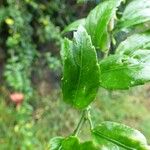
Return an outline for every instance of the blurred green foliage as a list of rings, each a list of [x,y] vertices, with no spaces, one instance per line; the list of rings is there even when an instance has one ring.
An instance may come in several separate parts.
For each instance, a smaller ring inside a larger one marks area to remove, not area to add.
[[[70,107],[61,101],[61,94],[56,89],[52,94],[42,97],[38,93],[34,93],[34,96],[31,100],[30,105],[22,105],[18,110],[11,104],[7,104],[1,96],[0,99],[0,126],[1,124],[0,133],[0,149],[10,149],[14,150],[19,149],[24,150],[28,149],[47,150],[49,145],[48,144],[50,139],[55,136],[66,136],[73,131],[76,126],[78,122],[80,117],[80,113]],[[128,92],[109,92],[101,88],[96,100],[91,107],[96,108],[92,112],[93,119],[95,124],[101,121],[107,120],[116,121],[135,127],[144,133],[150,143],[150,134],[149,130],[150,124],[150,118],[149,114],[150,112],[149,108],[150,104],[149,102],[150,98],[147,92],[143,92],[143,88],[145,91],[149,91],[149,86],[145,86],[133,89]],[[89,127],[87,123],[80,134],[82,140],[89,139],[88,133],[90,135],[87,131]],[[147,99],[147,101],[144,100]]]
[[[1,2],[0,7],[0,32],[3,36],[0,37],[0,44],[3,49],[6,50],[6,63],[4,75],[7,83],[13,90],[22,92],[26,94],[27,98],[31,96],[32,93],[31,78],[32,69],[34,60],[39,57],[39,51],[45,51],[45,49],[40,47],[48,42],[52,42],[59,47],[61,38],[60,29],[61,25],[63,27],[64,23],[59,15],[54,18],[55,12],[56,14],[59,10],[63,10],[66,6],[65,2],[61,4],[59,0],[55,1],[45,1],[25,0],[19,1],[21,0],[7,0]]]

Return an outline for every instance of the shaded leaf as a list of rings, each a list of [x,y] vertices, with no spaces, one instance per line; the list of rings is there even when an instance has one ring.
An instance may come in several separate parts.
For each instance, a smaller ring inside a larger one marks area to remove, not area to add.
[[[149,148],[146,139],[143,134],[142,134],[137,130],[131,128],[122,124],[117,123],[113,122],[104,122],[102,123],[93,129],[93,133],[94,137],[98,140],[96,141],[101,143],[99,137],[104,139],[110,142],[111,143],[116,144],[118,146],[128,150],[149,150]]]
[[[96,53],[95,49],[92,44],[90,36],[87,34],[86,30],[82,27],[80,27],[77,32],[74,33],[74,38],[73,42],[67,39],[65,39],[63,44],[61,53],[63,61],[63,71],[62,88],[64,101],[71,104],[77,108],[84,108],[88,106],[94,99],[96,95],[99,86],[99,82],[100,72]]]
[[[120,89],[127,89],[134,86],[143,84],[149,81],[150,81],[150,51],[148,50],[137,50],[139,51],[134,51],[132,54],[128,55],[122,55],[118,54],[110,56],[106,58],[100,62],[101,74],[101,81],[100,85],[105,88],[108,89],[115,89],[113,90]]]

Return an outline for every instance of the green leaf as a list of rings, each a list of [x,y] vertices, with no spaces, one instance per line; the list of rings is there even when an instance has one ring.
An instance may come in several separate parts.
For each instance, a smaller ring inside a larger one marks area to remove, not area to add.
[[[89,141],[84,143],[80,143],[78,139],[77,138],[72,136],[73,137],[69,137],[65,139],[62,143],[62,150],[98,150],[94,145],[92,142],[93,141]]]
[[[134,50],[141,49],[145,49],[148,47],[145,45],[150,44],[150,33],[143,33],[141,34],[136,34],[132,35],[125,40],[126,41],[121,42],[116,51],[116,52],[121,54],[125,53],[123,54],[128,54],[134,51]]]
[[[76,30],[79,25],[84,25],[87,30],[88,33],[91,37],[93,43],[95,47],[101,50],[101,51],[105,51],[109,50],[110,46],[110,36],[108,30],[109,26],[109,22],[110,23],[114,25],[114,21],[112,21],[115,15],[117,8],[120,4],[122,0],[109,0],[101,3],[94,9],[90,12],[86,19],[81,19],[74,22],[67,27],[66,28],[63,32],[64,33],[71,31]]]
[[[55,137],[51,139],[50,142],[50,150],[61,150],[62,145],[61,145],[63,140],[65,139],[61,137]]]
[[[72,31],[77,30],[77,29],[80,25],[84,26],[85,24],[85,18],[81,19],[75,21],[69,25],[63,30],[62,34],[64,34],[64,33]]]
[[[94,135],[93,137],[95,141],[96,144],[97,142],[97,146],[101,149],[99,150],[125,150],[120,147],[114,144],[109,141],[106,140],[100,136],[96,136]]]
[[[128,150],[149,150],[149,148],[146,139],[143,134],[142,134],[137,130],[131,128],[122,124],[117,123],[113,122],[104,122],[102,123],[93,129],[92,133],[97,142],[100,142],[101,145],[101,142],[99,138],[102,138],[110,142],[110,144],[112,143],[118,146]]]
[[[62,143],[62,150],[78,150],[80,146],[79,144],[79,140],[75,137],[71,136],[73,137],[69,137],[65,139],[64,140]]]
[[[67,39],[65,39],[63,44],[61,53],[63,61],[63,71],[62,88],[64,101],[71,104],[75,107],[81,109],[87,107],[94,99],[96,95],[99,85],[100,71],[97,58],[96,52],[94,47],[92,44],[90,36],[88,35],[86,31],[83,27],[79,27],[78,31],[74,33],[74,37],[73,42]]]
[[[131,34],[138,33],[142,33],[146,32],[150,30],[150,21],[146,22],[143,22],[145,23],[135,25],[130,28],[128,28],[126,29],[127,32],[127,29],[129,29],[128,30],[130,33]]]
[[[94,145],[92,141],[87,141],[89,142],[85,142],[80,145],[80,150],[98,150],[98,148]]]
[[[150,51],[148,50],[136,50],[138,51],[134,51],[132,54],[128,55],[122,55],[118,54],[110,56],[106,58],[100,62],[101,74],[101,81],[100,85],[105,88],[108,89],[115,89],[113,90],[120,89],[127,89],[134,86],[143,84],[149,81],[150,81]]]
[[[119,28],[125,28],[133,26],[138,24],[142,24],[142,23],[150,21],[150,1],[148,0],[134,0],[130,2],[127,6],[120,21],[118,25]]]
[[[104,52],[109,50],[110,48],[110,43],[111,45],[110,41],[111,43],[111,38],[108,32],[106,30],[106,33],[105,31],[101,40],[101,50]]]
[[[111,20],[115,15],[117,8],[120,4],[122,0],[109,0],[101,3],[94,9],[90,12],[86,20],[86,22],[85,26],[89,35],[91,35],[92,41],[95,47],[99,48],[103,51],[105,51],[109,49],[109,47],[107,47],[108,43],[108,38],[109,40],[108,33],[108,25]],[[105,44],[103,39],[107,39],[106,42]]]

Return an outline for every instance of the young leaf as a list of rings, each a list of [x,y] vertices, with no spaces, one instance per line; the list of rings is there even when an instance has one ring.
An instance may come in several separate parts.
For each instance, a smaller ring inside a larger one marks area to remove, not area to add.
[[[132,35],[125,40],[126,41],[121,42],[116,51],[117,53],[121,54],[125,53],[123,54],[128,54],[134,51],[134,50],[141,49],[145,49],[148,47],[145,45],[150,44],[150,33],[142,33],[140,34],[136,34]]]
[[[80,25],[84,26],[85,24],[85,18],[81,19],[75,21],[69,25],[63,30],[62,34],[64,34],[64,33],[72,31],[77,30],[77,29]]]
[[[71,104],[77,108],[81,109],[87,107],[94,99],[96,95],[99,85],[100,71],[97,58],[96,52],[94,47],[92,44],[90,36],[88,35],[86,31],[83,27],[79,27],[78,31],[74,33],[74,38],[73,42],[69,40],[65,39],[62,47],[62,51],[61,53],[63,61],[63,71],[62,88],[64,101]]]
[[[115,15],[117,8],[120,4],[122,0],[109,0],[101,3],[94,9],[90,12],[86,20],[86,22],[85,26],[89,35],[91,35],[92,41],[94,45],[94,46],[99,48],[103,51],[107,50],[108,49],[107,44],[108,46],[108,41],[109,37],[107,36],[106,44],[105,42],[104,44],[103,38],[106,39],[106,35],[108,35],[108,25],[110,21]]]
[[[65,139],[61,137],[54,137],[56,138],[52,138],[50,141],[50,150],[61,150],[61,149],[62,145],[61,147],[62,141]]]
[[[120,21],[118,25],[119,28],[125,28],[130,27],[135,25],[144,23],[145,22],[150,21],[150,0],[134,0],[130,2],[126,8]]]
[[[118,146],[128,150],[149,150],[149,147],[147,143],[146,139],[143,134],[142,134],[137,130],[131,128],[122,124],[117,123],[113,122],[104,122],[102,123],[93,129],[92,133],[97,142],[101,144],[100,138],[104,139],[111,143],[116,144]]]
[[[115,89],[113,90],[120,89],[127,89],[134,86],[143,84],[149,81],[150,81],[150,51],[148,50],[137,50],[139,51],[134,51],[132,54],[128,55],[122,55],[118,54],[110,56],[100,62],[101,74],[101,81],[100,85],[105,88],[108,89]]]

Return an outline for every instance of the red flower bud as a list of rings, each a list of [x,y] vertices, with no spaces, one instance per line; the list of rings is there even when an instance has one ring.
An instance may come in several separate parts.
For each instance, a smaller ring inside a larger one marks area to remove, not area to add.
[[[17,105],[21,104],[24,99],[24,95],[22,93],[16,92],[14,94],[13,92],[10,96],[11,101],[13,102]]]

